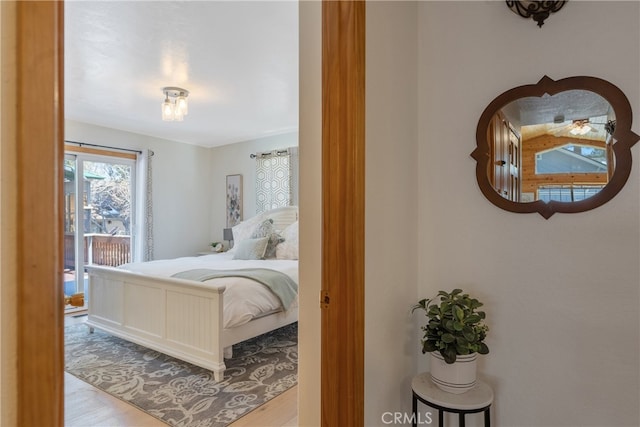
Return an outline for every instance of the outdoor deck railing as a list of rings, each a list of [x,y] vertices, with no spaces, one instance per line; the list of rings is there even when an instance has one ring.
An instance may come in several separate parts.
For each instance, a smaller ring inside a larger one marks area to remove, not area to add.
[[[130,262],[130,236],[120,235],[113,236],[109,234],[103,234],[89,233],[84,235],[85,244],[84,247],[84,254],[85,264],[90,264],[110,266],[118,266]],[[64,259],[65,269],[75,269],[74,234],[65,234],[64,251]]]

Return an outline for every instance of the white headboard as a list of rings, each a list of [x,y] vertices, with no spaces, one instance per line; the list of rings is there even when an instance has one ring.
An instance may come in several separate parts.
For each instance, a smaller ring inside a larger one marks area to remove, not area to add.
[[[284,207],[278,208],[259,214],[261,217],[259,221],[262,221],[269,218],[273,219],[274,229],[281,231],[298,220],[298,206],[288,206]]]
[[[298,206],[283,206],[285,207],[273,209],[269,211],[260,213],[245,220],[240,223],[233,226],[233,237],[236,242],[240,240],[248,238],[256,225],[269,218],[273,219],[273,227],[280,232],[298,220]]]
[[[269,218],[273,220],[275,230],[282,231],[288,226],[294,223],[298,220],[298,206],[289,206],[287,207],[282,207],[258,214],[232,227],[234,242],[235,242],[234,247],[231,251],[235,250],[235,245],[241,241],[250,237],[256,225]]]

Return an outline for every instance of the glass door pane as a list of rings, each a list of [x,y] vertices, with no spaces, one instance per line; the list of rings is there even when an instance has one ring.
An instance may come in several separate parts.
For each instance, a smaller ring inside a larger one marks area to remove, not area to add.
[[[77,208],[76,163],[77,160],[75,155],[66,154],[64,160],[64,259],[64,292],[65,296],[70,296],[79,292],[78,283],[76,279],[76,252]]]
[[[131,244],[133,212],[133,163],[119,160],[105,160],[101,159],[83,160],[83,167],[85,179],[84,192],[83,226],[85,251],[85,263],[115,267],[131,261],[132,246]]]
[[[68,296],[84,292],[87,279],[85,266],[93,264],[114,267],[131,261],[132,247],[133,212],[135,163],[133,160],[120,159],[108,156],[100,156],[84,154],[66,154],[64,167],[65,171],[64,188],[65,198],[64,239],[64,293]]]

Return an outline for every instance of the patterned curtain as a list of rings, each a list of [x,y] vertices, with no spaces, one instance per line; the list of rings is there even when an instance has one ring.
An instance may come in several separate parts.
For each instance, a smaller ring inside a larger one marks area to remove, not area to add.
[[[292,203],[292,174],[291,155],[288,149],[255,154],[256,162],[256,214],[264,212],[279,207],[290,206]]]
[[[153,151],[147,149],[137,156],[137,163],[136,167],[137,175],[137,210],[136,215],[137,221],[136,234],[134,244],[134,261],[148,261],[153,260],[154,254],[153,227],[153,210],[152,187],[152,163]]]

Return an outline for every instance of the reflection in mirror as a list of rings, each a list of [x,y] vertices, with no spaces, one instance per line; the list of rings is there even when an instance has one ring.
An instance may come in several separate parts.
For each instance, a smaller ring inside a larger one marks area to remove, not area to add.
[[[488,169],[488,178],[496,191],[503,197],[516,202],[530,202],[535,200],[572,202],[582,200],[598,193],[608,182],[613,173],[614,163],[611,131],[615,123],[615,115],[609,103],[601,96],[594,92],[583,90],[569,90],[552,96],[547,94],[540,97],[524,97],[509,103],[496,113],[491,121],[496,124],[488,132],[488,142],[493,153],[493,162]]]
[[[631,108],[625,95],[615,86],[603,80],[591,77],[574,77],[555,81],[545,76],[537,84],[517,87],[500,95],[485,109],[477,128],[477,147],[471,155],[477,160],[476,176],[482,192],[495,205],[513,212],[538,212],[547,219],[556,212],[583,212],[605,203],[618,193],[628,178],[631,166],[631,147],[640,137],[631,131]]]

